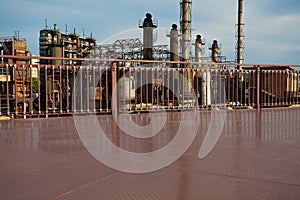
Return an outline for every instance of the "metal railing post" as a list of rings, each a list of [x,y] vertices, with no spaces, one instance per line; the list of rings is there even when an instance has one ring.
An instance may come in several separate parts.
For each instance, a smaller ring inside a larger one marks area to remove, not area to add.
[[[257,76],[256,85],[256,105],[257,109],[260,109],[261,107],[261,72],[259,64],[257,67],[256,65],[256,78]]]
[[[112,69],[112,102],[111,100],[112,112],[114,114],[119,114],[118,103],[118,96],[117,79],[117,62],[113,62]]]

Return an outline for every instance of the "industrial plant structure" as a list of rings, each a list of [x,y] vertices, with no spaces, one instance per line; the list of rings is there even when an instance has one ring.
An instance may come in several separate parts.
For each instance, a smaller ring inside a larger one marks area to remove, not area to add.
[[[69,34],[67,28],[64,34],[54,23],[53,29],[49,29],[46,22],[45,29],[40,30],[39,45],[39,53],[41,57],[72,58],[85,58],[89,57],[98,58],[107,58],[143,60],[151,60],[156,59],[176,61],[198,61],[201,55],[200,61],[211,62],[209,61],[219,62],[223,62],[227,60],[220,55],[220,51],[211,47],[211,59],[203,58],[203,46],[197,46],[201,53],[196,49],[193,56],[191,48],[192,43],[196,42],[197,38],[192,38],[192,0],[180,0],[180,26],[178,30],[175,23],[168,35],[170,38],[170,44],[157,45],[153,43],[157,39],[154,31],[158,26],[157,20],[152,18],[151,14],[147,12],[145,20],[141,20],[138,26],[143,30],[143,38],[133,38],[119,39],[110,44],[96,44],[96,40],[91,34],[88,38],[85,35],[81,36],[75,30]],[[3,55],[21,55],[23,56],[28,54],[27,43],[21,40],[6,39],[2,38],[0,47]],[[240,64],[243,62],[243,39],[244,35],[242,29],[244,25],[242,21],[243,0],[239,0],[238,9],[237,39],[236,50],[236,62]],[[68,64],[82,64],[77,61],[53,59],[42,59],[40,64],[55,64],[59,65]],[[216,39],[213,44],[215,44]]]
[[[3,55],[22,56],[28,56],[29,54],[28,46],[27,42],[25,38],[21,38],[17,36],[12,36],[14,37],[8,37],[2,38],[0,36],[0,54]],[[2,59],[1,62],[3,62],[13,64],[25,64],[29,61],[26,59],[20,59],[20,58],[16,60],[6,58],[8,59]]]
[[[77,34],[75,28],[73,33],[63,33],[58,29],[54,23],[54,28],[50,29],[46,28],[40,31],[39,45],[40,51],[40,56],[45,57],[51,57],[74,58],[85,58],[89,56],[92,50],[96,48],[96,39],[93,38],[91,33],[90,37],[81,36]],[[78,61],[66,60],[41,60],[41,64],[50,64],[57,65],[68,64],[66,65],[75,64],[82,64]]]
[[[30,69],[26,67],[20,68],[14,68],[0,67],[0,100],[7,99],[12,107],[26,107],[26,101],[31,98],[30,81],[29,77]],[[26,39],[22,38],[18,36],[13,36],[15,37],[0,38],[0,51],[2,55],[10,55],[19,57],[17,58],[8,57],[6,58],[1,58],[1,63],[22,65],[24,66],[31,63],[31,60],[25,58],[29,55],[28,45]],[[7,105],[4,103],[4,109],[8,109]],[[15,100],[18,98],[20,100]]]
[[[192,0],[180,0],[180,27],[173,23],[171,28],[165,36],[169,38],[169,44],[154,44],[158,37],[155,32],[158,27],[158,22],[150,13],[146,13],[146,17],[139,21],[138,27],[142,30],[143,38],[136,38],[118,39],[110,44],[97,44],[92,34],[88,37],[77,34],[75,28],[73,33],[62,32],[55,23],[52,30],[46,25],[45,29],[40,30],[39,45],[40,56],[38,62],[32,63],[26,40],[17,37],[7,38],[0,38],[1,63],[0,68],[0,113],[10,114],[37,115],[81,113],[96,113],[117,111],[137,111],[157,109],[180,110],[194,107],[203,108],[210,108],[214,105],[233,106],[243,105],[257,107],[275,105],[290,105],[299,101],[299,72],[289,67],[283,67],[279,69],[254,66],[242,68],[244,60],[243,53],[243,25],[242,18],[243,0],[238,0],[238,22],[237,27],[236,62],[228,63],[225,56],[221,55],[221,45],[214,39],[210,47],[210,57],[204,57],[204,47],[206,43],[199,33],[192,39]],[[113,93],[114,88],[118,88],[117,95]]]

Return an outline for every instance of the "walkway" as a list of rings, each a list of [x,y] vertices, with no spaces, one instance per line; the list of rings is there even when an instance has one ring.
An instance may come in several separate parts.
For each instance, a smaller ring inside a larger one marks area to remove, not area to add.
[[[83,146],[75,128],[73,117],[59,118],[14,120],[0,120],[0,199],[6,200],[21,199],[39,200],[43,199],[62,200],[103,199],[107,200],[160,199],[164,200],[223,199],[268,199],[272,200],[293,199],[300,199],[300,108],[275,108],[273,109],[228,111],[222,133],[218,142],[209,155],[203,159],[198,159],[198,153],[209,125],[211,117],[211,112],[201,112],[198,133],[193,143],[180,159],[159,171],[143,174],[132,174],[120,172],[107,167],[92,157]],[[171,141],[178,127],[176,122],[180,120],[180,113],[170,112],[167,116],[166,128],[164,132],[148,139],[138,139],[122,134],[122,131],[113,129],[112,116],[100,115],[98,118],[102,127],[112,135],[106,135],[113,140],[117,139],[119,146],[129,151],[144,152],[159,149]],[[133,116],[133,120],[142,125],[149,123],[148,115],[145,113]]]

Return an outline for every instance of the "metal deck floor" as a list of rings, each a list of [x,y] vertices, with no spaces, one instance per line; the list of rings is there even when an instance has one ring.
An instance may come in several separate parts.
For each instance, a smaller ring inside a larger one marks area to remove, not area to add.
[[[209,155],[203,159],[198,159],[198,153],[210,121],[211,112],[200,112],[201,118],[198,133],[191,147],[173,164],[158,171],[144,174],[132,174],[120,172],[107,167],[92,157],[82,144],[76,131],[72,117],[59,118],[15,120],[0,121],[0,200],[18,199],[39,200],[43,199],[62,200],[103,199],[107,200],[114,199],[120,200],[147,199],[177,200],[203,199],[207,200],[212,199],[252,199],[300,199],[300,108],[278,108],[273,109],[228,111],[224,127],[220,138],[217,144]],[[159,134],[154,137],[142,141],[123,135],[121,131],[117,131],[119,146],[130,151],[142,152],[160,148],[169,142],[174,136],[176,126],[165,131],[165,135]],[[107,130],[112,132],[112,116],[98,116],[99,120],[106,124]],[[147,114],[132,115],[136,123],[147,123]],[[179,120],[178,113],[168,113],[168,117],[174,121]]]

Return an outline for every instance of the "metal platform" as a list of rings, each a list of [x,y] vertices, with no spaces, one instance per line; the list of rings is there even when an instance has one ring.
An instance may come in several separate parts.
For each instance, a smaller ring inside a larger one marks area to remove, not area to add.
[[[133,174],[120,172],[105,166],[91,156],[84,147],[77,133],[72,117],[61,118],[4,120],[0,120],[0,199],[27,199],[34,200],[49,199],[53,200],[112,199],[156,199],[170,200],[213,199],[271,199],[300,199],[300,108],[294,107],[292,108],[282,108],[250,110],[236,110],[227,112],[224,127],[218,142],[208,156],[203,159],[198,158],[199,149],[203,141],[211,119],[211,112],[200,112],[200,120],[198,133],[192,145],[176,162],[158,171],[142,174]],[[103,115],[97,116],[103,127],[112,134],[107,136],[113,140],[117,138],[120,147],[129,151],[142,152],[159,149],[171,141],[176,133],[177,123],[180,119],[180,113],[176,112],[167,113],[168,118],[173,125],[167,126],[163,133],[144,140],[139,140],[122,134],[122,131],[112,128],[112,115]],[[131,115],[138,124],[146,125],[149,121],[147,113]]]

